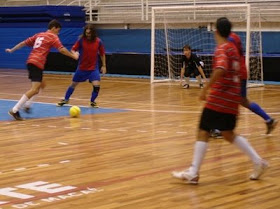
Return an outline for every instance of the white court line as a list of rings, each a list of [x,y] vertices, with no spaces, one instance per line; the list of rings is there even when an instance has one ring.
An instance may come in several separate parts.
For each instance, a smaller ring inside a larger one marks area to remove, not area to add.
[[[22,171],[27,169],[24,167],[20,167],[22,168],[17,168],[13,170],[15,171]]]
[[[50,164],[38,164],[37,167],[45,167],[50,166]]]
[[[62,142],[58,142],[58,144],[63,145],[68,145],[68,143]]]
[[[137,132],[146,133],[148,131],[144,130],[137,130]]]
[[[68,160],[65,160],[58,162],[62,164],[66,163],[70,163],[72,161]]]
[[[167,133],[167,131],[156,131],[156,133]]]

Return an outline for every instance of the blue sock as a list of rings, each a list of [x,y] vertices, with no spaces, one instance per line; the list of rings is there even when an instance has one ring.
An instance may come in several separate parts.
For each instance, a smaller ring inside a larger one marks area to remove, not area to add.
[[[98,95],[98,92],[94,92],[93,90],[91,98],[91,102],[94,102]]]
[[[95,100],[98,96],[100,88],[100,86],[94,86],[93,89],[91,98],[91,102],[94,102]]]
[[[71,96],[75,89],[76,88],[74,88],[71,86],[70,85],[66,92],[65,96],[65,100],[69,100],[70,96]]]
[[[250,102],[249,108],[250,110],[260,116],[266,121],[270,121],[271,119],[271,117],[257,104],[253,102],[251,104]]]

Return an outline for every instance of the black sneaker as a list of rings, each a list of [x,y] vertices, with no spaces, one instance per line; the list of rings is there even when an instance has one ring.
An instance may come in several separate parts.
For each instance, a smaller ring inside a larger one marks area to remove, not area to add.
[[[31,112],[31,108],[29,107],[25,107],[23,108],[24,112],[30,114]]]
[[[266,123],[267,127],[267,130],[266,134],[270,134],[275,128],[278,122],[277,120],[273,119],[270,120],[270,121]]]
[[[99,107],[96,102],[90,102],[90,106],[94,108],[99,108]]]
[[[199,84],[199,88],[203,88],[203,84],[201,84],[203,83]]]
[[[12,109],[8,111],[8,114],[12,116],[15,120],[23,120],[23,119],[20,115],[19,111],[18,110],[15,114],[12,110]]]
[[[183,89],[189,89],[189,84],[184,84],[183,87]]]
[[[61,101],[57,103],[57,106],[62,106],[69,103],[69,100],[62,99]]]

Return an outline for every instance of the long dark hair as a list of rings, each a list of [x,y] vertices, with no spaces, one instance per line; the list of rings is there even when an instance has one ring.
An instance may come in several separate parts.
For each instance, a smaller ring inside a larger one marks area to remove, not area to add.
[[[94,41],[97,37],[97,34],[95,28],[92,24],[87,24],[84,28],[82,37],[83,36],[85,38],[87,38],[86,34],[86,30],[88,30],[89,29],[91,33],[90,41]]]

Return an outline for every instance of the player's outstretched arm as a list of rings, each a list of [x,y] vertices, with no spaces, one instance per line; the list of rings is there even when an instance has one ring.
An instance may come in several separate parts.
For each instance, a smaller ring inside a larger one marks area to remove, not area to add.
[[[78,60],[79,56],[78,53],[72,53],[69,51],[64,47],[62,48],[60,48],[59,51],[61,53],[72,58],[76,60]]]
[[[8,53],[12,53],[17,50],[25,46],[26,46],[25,42],[23,41],[19,43],[12,48],[10,48],[12,49],[8,48],[4,50]]]
[[[205,82],[206,82],[206,77],[203,70],[201,66],[198,66],[198,70],[202,76]]]

